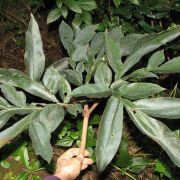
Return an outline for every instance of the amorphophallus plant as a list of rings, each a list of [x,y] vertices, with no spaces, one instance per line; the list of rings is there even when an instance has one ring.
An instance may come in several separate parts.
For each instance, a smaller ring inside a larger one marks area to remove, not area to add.
[[[49,163],[53,155],[53,149],[50,142],[52,133],[60,124],[64,119],[65,114],[69,113],[74,116],[82,112],[82,106],[85,104],[94,104],[99,103],[99,106],[105,106],[102,116],[97,137],[96,153],[97,167],[99,172],[103,171],[111,161],[115,155],[121,141],[124,117],[125,110],[137,128],[145,135],[152,139],[161,146],[175,164],[180,168],[180,139],[163,123],[163,119],[180,119],[180,98],[163,97],[162,93],[165,89],[159,85],[154,83],[161,73],[180,73],[180,57],[176,57],[166,62],[163,51],[157,49],[168,42],[172,41],[180,35],[180,26],[160,33],[146,34],[132,34],[124,35],[120,27],[117,27],[108,32],[97,32],[97,25],[89,25],[82,29],[76,26],[72,28],[64,22],[60,23],[59,32],[61,41],[69,56],[56,62],[45,69],[45,56],[43,52],[42,42],[38,26],[32,14],[29,26],[26,35],[26,45],[24,58],[27,74],[14,69],[0,69],[0,87],[2,95],[0,98],[0,148],[14,140],[14,138],[24,131],[28,130],[36,154],[39,155]],[[37,103],[35,97],[33,102],[26,101],[26,94],[31,94],[32,96],[39,97]],[[14,121],[10,118],[16,115],[23,115],[22,119]],[[134,66],[142,60],[144,61],[143,66],[138,69]],[[144,55],[148,55],[153,52],[149,59]],[[104,99],[105,104],[100,102],[100,99]]]

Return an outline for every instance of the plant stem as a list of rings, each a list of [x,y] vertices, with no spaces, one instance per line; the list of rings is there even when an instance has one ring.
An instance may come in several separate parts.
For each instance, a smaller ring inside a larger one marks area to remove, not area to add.
[[[136,178],[135,178],[131,175],[125,171],[125,175],[134,180],[136,180]],[[111,165],[122,173],[122,170],[120,168],[113,164],[111,164]]]
[[[86,105],[84,105],[84,115],[83,113],[84,117],[83,122],[83,126],[81,140],[80,150],[79,154],[84,156],[85,149],[86,145],[87,134],[88,128],[88,124],[90,115],[95,108],[97,107],[98,103],[94,103],[91,107],[90,109],[89,107],[86,103]]]

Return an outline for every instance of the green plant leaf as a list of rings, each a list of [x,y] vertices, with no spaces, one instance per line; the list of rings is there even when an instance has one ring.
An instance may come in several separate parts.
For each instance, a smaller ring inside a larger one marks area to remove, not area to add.
[[[103,83],[107,85],[108,87],[111,83],[112,81],[112,73],[110,68],[105,63],[101,62],[99,63],[94,76],[94,80],[96,84],[101,83]]]
[[[127,167],[131,165],[132,164],[132,160],[133,160],[129,153],[128,148],[128,138],[126,137],[122,137],[120,145],[118,150],[118,154],[115,158],[114,164],[118,166],[119,167]]]
[[[97,33],[96,33],[90,43],[89,52],[91,54],[94,56],[104,47],[104,33],[103,32],[99,32]]]
[[[74,34],[72,28],[67,24],[63,21],[62,21],[59,27],[59,31],[60,39],[65,49],[69,50],[71,48],[74,36]]]
[[[130,2],[136,5],[139,5],[139,0],[130,0]]]
[[[55,96],[51,94],[39,83],[31,79],[25,74],[20,71],[19,71],[15,69],[4,69],[0,68],[0,83],[6,84],[12,86],[20,88],[34,95],[42,98],[46,100],[54,102],[58,102],[58,101]]]
[[[92,24],[92,17],[90,13],[86,11],[85,10],[81,16],[84,23],[88,25],[88,24]]]
[[[45,63],[45,56],[43,52],[43,47],[40,33],[38,25],[34,18],[32,14],[31,15],[31,19],[29,24],[28,29],[26,33],[26,38],[25,40],[26,44],[24,58],[26,69],[32,80],[39,80],[41,77],[44,71]]]
[[[87,11],[92,11],[92,10],[97,8],[97,5],[95,1],[93,0],[81,0],[77,3],[79,3],[81,8]]]
[[[156,68],[157,67],[164,62],[165,59],[163,51],[158,51],[154,53],[149,59],[147,68],[150,69]]]
[[[161,161],[158,159],[157,158],[154,171],[157,172],[162,173],[167,177],[171,179],[171,173],[170,166],[169,168],[167,163],[166,165],[166,163]]]
[[[180,155],[179,157],[180,151],[180,141],[172,131],[165,125],[162,122],[150,117],[144,113],[138,110],[137,110],[135,114],[131,109],[127,107],[127,110],[131,118],[134,123],[142,133],[146,135],[152,139],[162,147],[166,152],[174,163],[179,167],[180,167]]]
[[[11,107],[13,106],[9,104],[4,98],[0,97],[0,109],[5,109]]]
[[[102,172],[107,166],[110,163],[118,149],[121,140],[123,125],[123,105],[118,97],[111,96],[107,103],[107,104],[103,113],[99,128],[96,147],[96,158],[97,168],[99,172]]]
[[[60,96],[62,99],[64,103],[68,103],[70,100],[70,99],[69,95],[71,91],[71,87],[69,83],[66,79],[61,76],[60,81],[59,88],[59,92]]]
[[[63,139],[58,140],[58,143],[57,141],[56,145],[64,147],[71,147],[73,143],[74,140],[70,137],[66,136],[68,137],[64,137]]]
[[[46,105],[40,113],[39,116],[39,123],[40,123],[48,130],[49,134],[53,132],[60,124],[64,118],[65,112],[64,114],[64,109],[59,105],[53,104],[49,104],[51,105]]]
[[[124,35],[123,30],[122,32],[122,27],[120,26],[118,26],[112,29],[108,32],[108,35],[113,41],[114,42],[116,43],[117,47],[121,47],[121,40],[123,39]],[[120,50],[121,52],[121,49]]]
[[[62,6],[61,11],[63,17],[66,18],[68,14],[68,11],[66,6]]]
[[[163,64],[159,67],[153,69],[152,68],[153,72],[160,73],[179,73],[180,71],[180,56],[179,56],[175,58],[174,58],[171,60]]]
[[[82,13],[82,10],[78,2],[74,0],[63,0],[63,3],[70,9],[74,12],[77,13]]]
[[[77,117],[78,113],[82,113],[83,109],[81,104],[76,103],[76,104],[71,105],[67,107],[67,109],[68,113],[72,114],[72,115]]]
[[[52,66],[51,66],[47,68],[45,72],[42,80],[44,85],[49,91],[50,93],[54,95],[55,94],[57,93],[59,89],[60,75],[58,71]]]
[[[60,72],[63,70],[67,69],[68,67],[68,62],[69,58],[61,58],[61,59],[57,61],[52,64],[53,67]]]
[[[12,155],[15,159],[19,158],[23,164],[24,165],[29,169],[29,158],[28,151],[26,145],[23,144],[17,148],[13,153]]]
[[[27,172],[22,172],[19,174],[18,175],[16,178],[16,180],[27,180],[29,175]]]
[[[85,96],[91,98],[97,98],[108,97],[111,93],[111,92],[108,86],[102,83],[98,83],[100,84],[89,84],[81,86],[73,90],[70,94],[70,95],[74,97],[78,97]]]
[[[64,0],[56,0],[56,3],[57,7],[61,9],[62,5],[62,1]]]
[[[4,146],[5,144],[10,143],[10,141],[18,135],[28,127],[31,122],[32,122],[39,112],[40,111],[36,111],[28,115],[10,127],[0,132],[0,147]]]
[[[87,45],[93,37],[95,34],[95,30],[97,30],[97,25],[89,25],[87,26],[83,29],[79,31],[74,40],[73,43],[75,47],[78,45]]]
[[[121,41],[120,44],[121,54],[122,56],[126,56],[132,53],[135,47],[135,46],[139,39],[140,39],[146,35],[142,34],[137,34],[134,33],[126,35]]]
[[[92,126],[90,126],[88,127],[87,138],[87,142],[86,146],[89,147],[95,147],[96,145],[96,138],[94,136],[94,131]]]
[[[14,105],[18,106],[22,107],[20,106],[25,106],[26,104],[26,97],[24,93],[16,90],[14,87],[8,85],[2,84],[1,86],[0,84],[0,88],[5,98]]]
[[[134,102],[138,110],[140,110],[147,114],[151,116],[163,118],[173,119],[177,119],[180,118],[180,98],[179,98],[161,97],[160,98],[156,98],[144,99],[139,100],[135,102]]]
[[[56,8],[52,10],[51,10],[48,15],[47,20],[47,24],[49,24],[57,20],[61,17],[62,13],[61,9],[60,8]]]
[[[82,19],[81,14],[76,14],[74,20],[73,18],[73,23],[72,21],[73,25],[80,27],[78,26],[81,26],[82,22]]]
[[[1,159],[0,164],[3,168],[8,169],[10,168],[10,163],[6,160],[2,160]]]
[[[39,112],[34,118],[30,125],[29,126],[29,135],[31,139],[34,150],[36,155],[40,155],[44,160],[46,160],[49,164],[51,160],[53,155],[53,151],[52,147],[50,143],[50,137],[51,139],[50,133],[48,128],[47,130],[47,125],[43,125],[45,124],[39,121],[39,114],[40,116]]]
[[[152,51],[158,48],[164,44],[171,41],[176,38],[180,35],[180,27],[178,27],[171,30],[165,31],[161,33],[154,34],[150,34],[143,37],[139,39],[136,43],[134,47],[135,47],[132,53],[126,59],[124,63],[123,70],[123,74],[124,74],[132,67],[137,63],[138,63],[143,56]]]
[[[121,0],[113,0],[115,7],[118,8],[121,2]]]
[[[146,69],[142,68],[143,69],[138,69],[134,71],[130,74],[125,77],[127,78],[131,81],[137,81],[141,79],[150,78],[157,78],[159,77],[155,74],[151,72]]]
[[[88,45],[77,45],[72,55],[72,60],[75,62],[83,61],[87,61],[87,55]]]
[[[138,174],[142,172],[146,167],[148,164],[148,160],[142,157],[133,157],[132,160],[133,160],[131,165],[127,168],[128,170],[129,171],[134,173],[138,173]]]
[[[73,70],[67,69],[69,70],[64,70],[65,76],[66,74],[66,79],[71,83],[76,85],[77,86],[83,85],[82,84],[82,80],[83,82],[82,75],[80,72]]]
[[[127,84],[119,88],[119,91],[121,95],[122,96],[128,99],[132,100],[144,98],[151,96],[154,94],[158,93],[164,90],[166,90],[158,85],[150,83],[129,83],[131,84]]]
[[[106,32],[105,34],[105,46],[106,54],[108,58],[109,63],[112,68],[115,72],[119,74],[120,72],[121,74],[122,69],[122,65],[123,65],[121,61],[121,56],[120,49],[111,38]]]
[[[10,118],[11,117],[16,114],[18,114],[23,115],[28,114],[36,110],[41,109],[37,107],[28,106],[30,107],[26,106],[27,107],[23,106],[25,107],[17,107],[11,106],[13,107],[8,107],[0,111],[0,129],[5,125]]]

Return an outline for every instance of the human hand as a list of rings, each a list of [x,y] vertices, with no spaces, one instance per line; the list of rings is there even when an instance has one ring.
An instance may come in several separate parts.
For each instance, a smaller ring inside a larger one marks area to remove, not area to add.
[[[72,148],[68,150],[58,158],[57,164],[57,168],[55,173],[55,177],[56,176],[62,180],[72,180],[78,177],[80,173],[80,171],[86,169],[88,166],[89,165],[93,164],[93,160],[89,158],[83,158],[89,156],[89,152],[87,151],[86,150],[84,156],[83,155],[79,155],[79,148]]]

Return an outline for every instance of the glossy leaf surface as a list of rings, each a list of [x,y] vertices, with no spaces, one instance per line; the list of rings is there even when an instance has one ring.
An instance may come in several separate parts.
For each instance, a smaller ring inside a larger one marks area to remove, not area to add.
[[[158,93],[164,90],[164,88],[163,88],[158,85],[150,83],[129,83],[131,84],[127,84],[119,88],[119,91],[122,96],[128,99],[132,100],[139,99],[151,96],[154,94]]]
[[[162,147],[166,152],[174,163],[179,167],[180,167],[180,155],[179,157],[180,151],[180,139],[178,139],[176,135],[164,124],[162,122],[150,117],[144,113],[140,111],[136,111],[134,114],[132,110],[127,108],[129,114],[131,118],[135,124],[142,133],[146,135],[152,139]]]
[[[111,92],[108,86],[102,83],[98,83],[100,84],[89,84],[81,86],[73,90],[70,94],[71,96],[78,97],[85,96],[91,98],[98,98],[107,97],[109,96]]]
[[[39,80],[41,77],[44,71],[45,63],[45,57],[43,51],[42,42],[40,33],[38,25],[34,18],[32,14],[31,15],[31,19],[29,24],[28,29],[26,33],[26,37],[25,41],[26,43],[24,59],[26,69],[32,80]]]
[[[34,95],[42,98],[46,100],[54,102],[58,102],[58,101],[55,96],[51,94],[39,83],[31,79],[25,74],[20,71],[13,69],[4,69],[0,68],[0,83],[2,83],[7,84],[11,86],[18,87]]]
[[[162,97],[158,98],[142,99],[135,102],[137,109],[143,111],[145,113],[146,113],[151,116],[163,118],[172,119],[176,119],[180,118],[180,98],[179,98]]]
[[[97,139],[96,150],[96,158],[97,168],[99,172],[102,172],[107,166],[110,163],[118,149],[121,140],[123,125],[123,105],[120,100],[119,98],[112,96],[108,101],[101,120]]]

